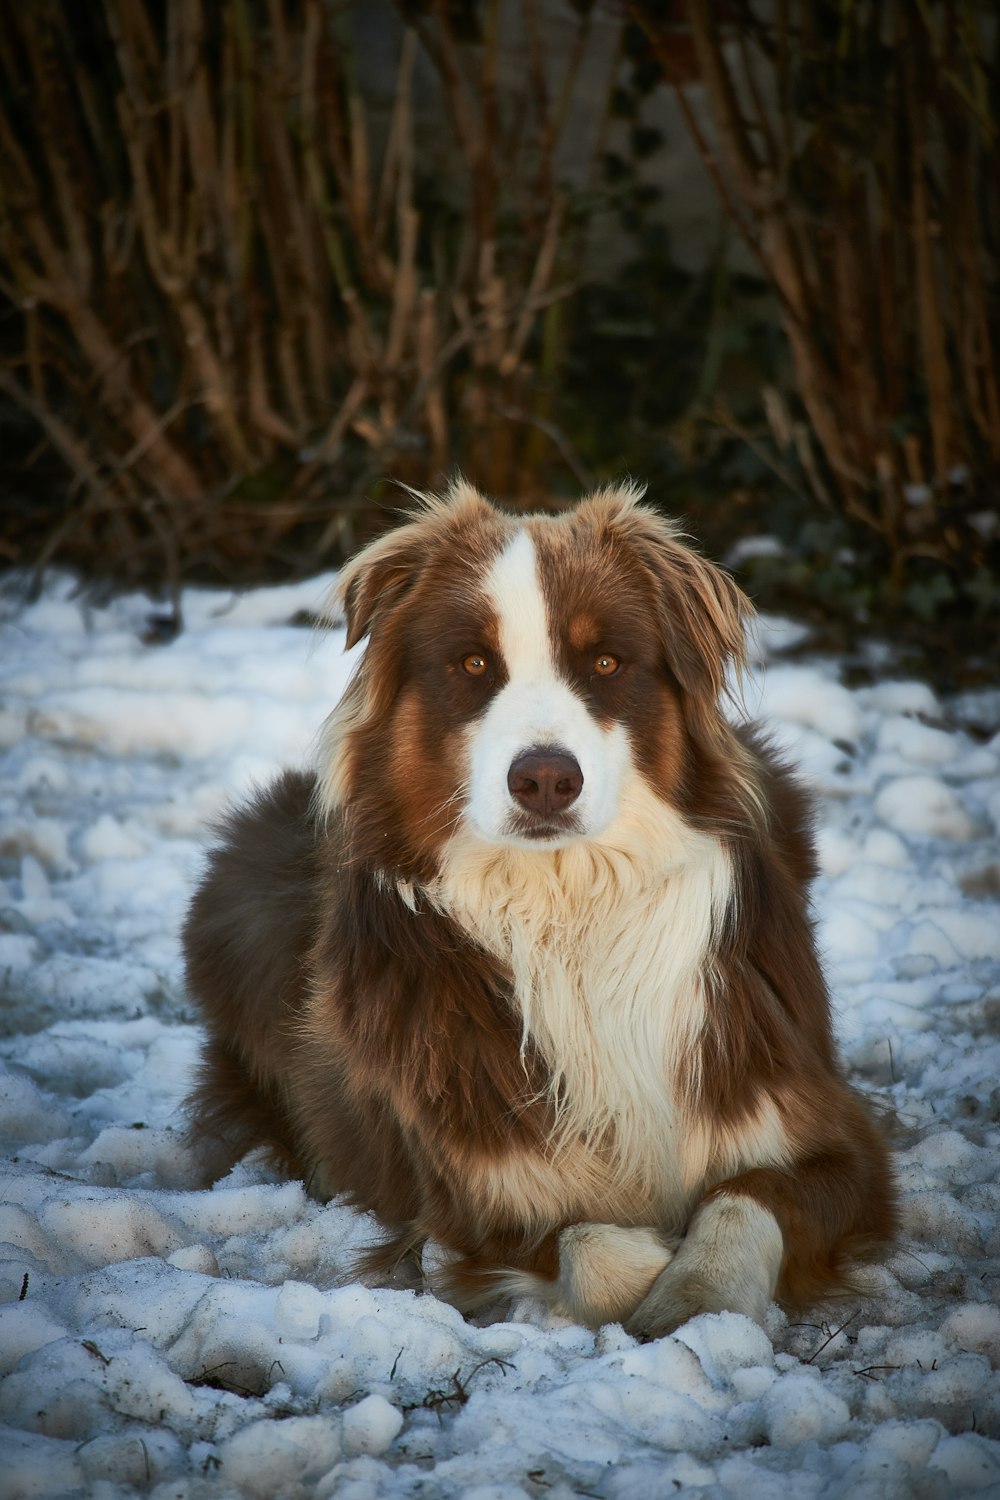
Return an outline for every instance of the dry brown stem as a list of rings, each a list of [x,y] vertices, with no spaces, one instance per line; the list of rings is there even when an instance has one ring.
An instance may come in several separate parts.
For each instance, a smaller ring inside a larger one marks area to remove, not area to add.
[[[75,488],[46,548],[122,549],[114,568],[127,577],[262,557],[277,535],[350,537],[329,509],[356,500],[374,462],[416,483],[434,482],[449,465],[480,455],[479,483],[502,490],[519,484],[520,426],[504,410],[534,414],[529,362],[541,312],[569,291],[555,155],[577,78],[588,22],[582,19],[569,69],[541,56],[535,0],[522,0],[533,85],[526,130],[523,100],[516,130],[501,83],[506,38],[499,0],[484,0],[482,45],[460,38],[451,7],[434,0],[414,30],[397,23],[398,73],[391,104],[382,120],[355,55],[352,9],[284,0],[112,0],[74,11],[44,3],[8,8],[0,44],[0,295],[10,301],[0,391],[28,412],[67,465]],[[422,203],[415,162],[422,148],[413,93],[420,51],[435,70],[455,129],[464,178],[445,214]],[[554,438],[546,459],[565,462]]]
[[[824,4],[822,0],[781,0],[766,21],[744,8],[686,0],[686,14],[704,98],[720,146],[717,156],[702,125],[691,88],[679,79],[672,52],[673,33],[645,0],[629,0],[629,12],[643,28],[727,213],[777,293],[798,391],[844,510],[880,531],[895,552],[902,548],[903,485],[931,479],[944,497],[957,464],[968,476],[968,495],[996,480],[1000,461],[1000,311],[995,273],[998,258],[996,202],[981,188],[998,177],[995,69],[975,28],[975,7],[955,0],[873,7]],[[811,114],[798,112],[817,91],[820,104]],[[822,482],[814,465],[805,474],[815,488]]]

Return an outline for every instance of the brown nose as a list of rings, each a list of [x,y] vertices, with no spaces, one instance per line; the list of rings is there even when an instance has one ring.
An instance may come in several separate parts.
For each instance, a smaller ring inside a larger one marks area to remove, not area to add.
[[[583,785],[583,774],[575,758],[564,751],[540,748],[531,748],[514,759],[509,768],[507,780],[510,794],[522,807],[533,813],[544,815],[563,811],[574,803],[579,796]]]

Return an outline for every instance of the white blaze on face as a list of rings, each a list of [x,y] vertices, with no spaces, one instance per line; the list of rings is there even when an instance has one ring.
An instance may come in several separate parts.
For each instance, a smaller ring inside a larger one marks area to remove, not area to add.
[[[486,580],[486,595],[499,621],[501,651],[508,681],[468,733],[470,796],[466,815],[476,834],[487,840],[555,848],[579,837],[597,837],[617,815],[622,787],[632,765],[627,736],[621,724],[604,730],[556,668],[551,649],[549,612],[539,582],[534,542],[526,530],[520,529],[494,564]],[[515,757],[534,748],[550,748],[569,753],[577,760],[583,775],[583,790],[571,810],[574,821],[572,830],[549,840],[532,840],[515,831],[519,809],[508,789],[508,771]]]

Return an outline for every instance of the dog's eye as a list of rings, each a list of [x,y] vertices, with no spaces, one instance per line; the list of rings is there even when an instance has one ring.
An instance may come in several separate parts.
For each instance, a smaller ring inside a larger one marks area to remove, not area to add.
[[[489,665],[487,658],[479,653],[472,653],[464,658],[462,663],[463,669],[468,675],[475,677],[482,677],[487,673]]]
[[[621,665],[620,659],[609,653],[602,653],[595,658],[594,665],[594,670],[597,675],[609,677],[617,673]]]

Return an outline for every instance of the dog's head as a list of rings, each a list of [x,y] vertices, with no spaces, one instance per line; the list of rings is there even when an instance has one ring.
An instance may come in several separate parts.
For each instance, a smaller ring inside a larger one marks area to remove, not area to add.
[[[511,516],[459,481],[443,499],[428,498],[406,524],[367,547],[345,567],[338,589],[350,645],[369,637],[353,686],[331,721],[321,796],[328,810],[342,805],[365,855],[389,867],[427,874],[448,837],[458,828],[490,843],[554,849],[577,840],[597,839],[616,821],[629,786],[640,776],[661,800],[677,803],[690,795],[693,754],[710,752],[725,731],[718,705],[728,663],[742,664],[748,602],[730,578],[682,543],[674,526],[640,503],[640,492],[630,486],[602,490],[560,516]]]

